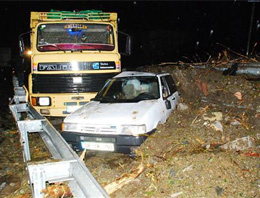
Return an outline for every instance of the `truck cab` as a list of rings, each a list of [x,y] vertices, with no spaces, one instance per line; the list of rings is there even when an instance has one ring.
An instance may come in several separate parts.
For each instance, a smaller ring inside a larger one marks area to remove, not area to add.
[[[31,72],[28,77],[28,90],[29,100],[33,107],[44,116],[60,117],[64,117],[74,111],[81,106],[89,102],[103,86],[107,79],[113,77],[121,72],[121,56],[118,50],[118,36],[117,13],[113,13],[103,12],[99,10],[88,10],[76,12],[51,10],[50,12],[31,12],[30,34],[31,46]]]

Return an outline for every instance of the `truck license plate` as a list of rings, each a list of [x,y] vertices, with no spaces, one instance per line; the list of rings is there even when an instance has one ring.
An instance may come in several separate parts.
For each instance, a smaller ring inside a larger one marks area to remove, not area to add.
[[[108,151],[113,151],[115,150],[114,145],[113,143],[109,143],[97,142],[81,142],[82,148],[84,149],[93,150]]]

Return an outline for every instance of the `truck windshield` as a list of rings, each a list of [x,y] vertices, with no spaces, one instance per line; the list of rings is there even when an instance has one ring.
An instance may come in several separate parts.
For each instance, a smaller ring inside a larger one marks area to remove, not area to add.
[[[79,23],[54,23],[50,24],[42,24],[38,26],[37,33],[37,49],[42,52],[49,51],[67,51],[65,50],[74,51],[90,50],[107,51],[112,51],[114,48],[115,42],[113,30],[112,26],[107,24],[101,24]]]
[[[129,77],[115,78],[108,80],[108,81],[103,88],[97,95],[94,99],[96,101],[112,103],[129,102],[138,102],[142,100],[148,100],[157,99],[159,98],[159,94],[158,81],[157,77],[153,76],[143,77],[145,76],[141,76],[137,77]]]

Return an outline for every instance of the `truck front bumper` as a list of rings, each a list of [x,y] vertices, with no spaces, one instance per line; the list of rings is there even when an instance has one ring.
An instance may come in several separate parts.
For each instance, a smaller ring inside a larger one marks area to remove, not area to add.
[[[128,154],[131,153],[145,141],[147,137],[147,135],[140,136],[122,135],[109,135],[89,134],[84,133],[66,132],[66,131],[61,133],[62,137],[67,141],[74,150],[78,151],[85,150],[82,146],[82,142],[100,143],[104,143],[113,144],[114,149],[113,152],[124,153]],[[146,133],[148,134],[152,134],[155,130],[151,131],[153,132]]]

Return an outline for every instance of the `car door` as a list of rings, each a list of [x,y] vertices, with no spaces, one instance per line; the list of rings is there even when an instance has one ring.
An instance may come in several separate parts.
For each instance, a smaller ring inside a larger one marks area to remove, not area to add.
[[[177,87],[171,75],[166,75],[165,77],[170,93],[170,99],[169,99],[173,108],[174,111],[176,109],[179,98],[179,94],[177,88]]]
[[[160,77],[161,85],[161,90],[163,101],[165,106],[166,120],[174,108],[174,105],[172,101],[173,101],[173,96],[170,91],[168,84],[165,77],[167,76],[162,76]]]

